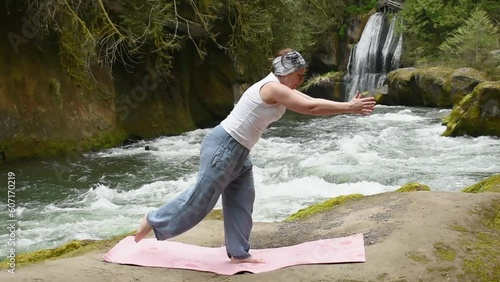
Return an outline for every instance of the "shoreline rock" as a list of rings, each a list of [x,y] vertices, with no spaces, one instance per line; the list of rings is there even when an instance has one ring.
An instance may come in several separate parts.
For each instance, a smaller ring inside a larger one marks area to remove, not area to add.
[[[319,265],[297,266],[261,274],[239,275],[228,277],[186,270],[172,270],[111,264],[102,261],[102,255],[114,245],[110,242],[86,253],[25,266],[19,266],[18,277],[29,280],[40,279],[51,281],[63,281],[68,277],[81,277],[83,281],[128,281],[133,276],[138,281],[154,281],[158,279],[165,281],[195,281],[210,279],[233,281],[274,281],[283,277],[295,278],[287,281],[317,281],[322,279],[332,281],[407,281],[438,281],[444,277],[454,281],[492,281],[499,274],[498,261],[500,250],[496,247],[500,242],[500,219],[495,216],[500,209],[500,194],[488,192],[480,193],[440,192],[425,191],[408,193],[390,192],[364,197],[303,218],[287,222],[265,223],[255,223],[251,240],[253,249],[286,246],[313,240],[344,236],[360,233],[364,234],[367,262],[359,264]],[[216,247],[224,244],[222,220],[204,220],[199,226],[171,240],[211,247]],[[8,279],[9,274],[5,271],[0,274],[0,280]]]

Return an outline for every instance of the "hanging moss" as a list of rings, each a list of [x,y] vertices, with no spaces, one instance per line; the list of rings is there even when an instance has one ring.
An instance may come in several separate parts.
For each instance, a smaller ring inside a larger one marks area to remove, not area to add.
[[[62,1],[36,0],[34,1],[20,1],[16,6],[25,6],[28,12],[27,17],[38,32],[36,36],[41,39],[53,35],[57,35],[60,48],[61,62],[71,76],[78,81],[92,81],[92,67],[97,66],[111,70],[115,63],[130,65],[144,60],[145,56],[153,60],[158,71],[166,77],[170,75],[175,51],[189,44],[196,47],[196,53],[203,59],[207,54],[207,42],[213,43],[221,49],[225,50],[238,67],[239,71],[246,74],[260,73],[269,68],[269,59],[276,50],[289,47],[301,50],[311,50],[316,35],[320,32],[325,31],[336,21],[341,21],[337,15],[345,9],[346,5],[342,2],[335,4],[323,1],[314,2],[304,1],[261,0],[253,1],[232,0],[225,2],[207,0],[147,1],[136,0],[124,1]],[[329,9],[337,4],[337,9]]]
[[[321,75],[317,75],[312,77],[309,79],[301,86],[299,90],[301,91],[305,91],[307,90],[311,87],[325,82],[336,81],[340,81],[341,82],[345,74],[344,72],[340,71],[341,72],[333,71]]]

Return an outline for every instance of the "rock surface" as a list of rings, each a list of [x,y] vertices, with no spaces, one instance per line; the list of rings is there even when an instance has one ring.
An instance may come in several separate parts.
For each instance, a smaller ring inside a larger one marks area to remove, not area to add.
[[[296,266],[267,273],[224,276],[196,271],[141,267],[103,263],[102,256],[112,245],[83,255],[50,261],[18,268],[15,276],[4,271],[0,272],[0,281],[92,281],[235,281],[404,281],[494,281],[500,274],[499,262],[500,220],[493,215],[500,210],[500,193],[491,193],[409,192],[405,193],[387,193],[364,197],[306,218],[288,222],[254,224],[252,239],[252,248],[266,248],[286,246],[312,240],[351,235],[360,232],[364,234],[366,258],[366,263]],[[193,229],[172,240],[205,246],[221,246],[224,241],[222,220],[206,220]]]

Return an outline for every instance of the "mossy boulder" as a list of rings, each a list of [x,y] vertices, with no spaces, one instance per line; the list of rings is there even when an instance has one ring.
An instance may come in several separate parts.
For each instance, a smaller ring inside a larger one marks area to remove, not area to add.
[[[421,106],[423,100],[422,95],[419,91],[415,91],[416,89],[416,73],[417,69],[413,68],[403,68],[392,71],[387,75],[388,87],[388,91],[387,95],[384,95],[377,99],[378,104],[391,105]]]
[[[457,105],[466,95],[470,94],[477,85],[482,82],[487,80],[486,74],[472,68],[461,68],[454,70],[452,74],[451,73],[450,87],[449,91],[451,96],[451,101],[453,105]]]
[[[447,85],[451,79],[452,69],[436,67],[435,68],[423,69],[418,71],[415,79],[416,85],[419,87],[413,91],[419,91],[422,95],[422,106],[431,107],[451,107],[452,105],[450,93],[447,89]]]
[[[475,137],[485,135],[495,136],[500,137],[500,81],[489,81],[481,83],[475,87],[473,92],[465,97],[451,112],[447,124],[447,128],[442,136],[458,136],[467,135]]]
[[[466,188],[462,190],[462,192],[469,193],[493,192],[499,192],[500,194],[500,174],[498,174],[477,183]]]
[[[387,105],[421,106],[428,107],[439,107],[450,108],[455,105],[466,95],[473,91],[474,87],[486,79],[485,73],[469,68],[454,69],[439,67],[425,69],[406,68],[394,70],[387,75],[388,87],[388,91],[386,95],[380,95],[376,97],[377,103]]]
[[[430,191],[430,188],[426,185],[416,182],[409,182],[407,183],[395,191],[398,192],[406,192],[425,191]]]
[[[290,221],[311,216],[311,215],[316,214],[334,207],[344,203],[350,202],[365,196],[361,194],[351,194],[349,195],[345,195],[336,197],[328,200],[321,203],[316,204],[300,210],[286,218],[284,221]]]

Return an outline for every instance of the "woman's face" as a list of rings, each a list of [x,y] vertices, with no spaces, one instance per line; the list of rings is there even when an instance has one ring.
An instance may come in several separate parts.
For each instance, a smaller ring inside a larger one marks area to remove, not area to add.
[[[282,77],[282,83],[292,89],[296,89],[304,80],[304,76],[306,69],[304,68],[302,68],[288,75]]]

